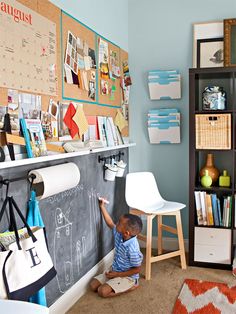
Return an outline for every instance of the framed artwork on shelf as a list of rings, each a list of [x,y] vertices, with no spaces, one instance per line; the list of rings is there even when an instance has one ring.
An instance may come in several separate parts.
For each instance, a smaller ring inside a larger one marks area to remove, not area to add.
[[[197,40],[197,68],[216,67],[223,67],[224,63],[224,42],[223,38],[212,38],[210,39],[201,39]]]
[[[224,22],[224,64],[226,67],[235,66],[236,66],[236,19],[225,19]]]
[[[194,23],[193,26],[193,68],[197,68],[197,40],[204,39],[223,38],[224,36],[224,25],[223,21],[215,21],[211,22],[206,22]]]

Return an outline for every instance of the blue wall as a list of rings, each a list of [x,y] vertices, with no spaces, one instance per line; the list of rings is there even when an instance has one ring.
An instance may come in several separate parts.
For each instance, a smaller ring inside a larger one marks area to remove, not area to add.
[[[130,71],[132,75],[133,83],[131,91],[130,114],[130,139],[138,144],[135,148],[130,149],[130,171],[146,170],[154,172],[160,191],[164,198],[179,201],[187,204],[187,208],[182,211],[182,219],[184,230],[184,237],[188,239],[188,186],[189,168],[188,147],[189,134],[188,119],[189,108],[188,70],[192,65],[192,23],[219,20],[236,16],[236,0],[222,0],[202,0],[194,1],[184,0],[172,1],[150,0],[129,0],[129,49]],[[176,107],[180,109],[182,116],[182,144],[154,145],[149,144],[147,129],[147,113],[150,108],[160,108],[163,107]],[[179,69],[182,76],[182,99],[169,101],[150,101],[147,86],[147,72],[152,69]]]
[[[175,1],[147,0],[73,0],[66,1],[56,0],[50,1],[75,17],[100,34],[129,52],[130,67],[133,83],[131,90],[130,109],[130,139],[138,145],[130,149],[130,171],[151,171],[155,174],[161,194],[166,198],[186,203],[187,207],[182,213],[182,218],[185,238],[188,238],[188,166],[189,161],[188,154],[188,108],[189,104],[188,95],[188,70],[192,65],[192,23],[219,20],[236,16],[236,0],[209,0],[205,1],[201,0],[196,1],[182,0]],[[182,123],[181,127],[182,139],[181,144],[165,145],[149,145],[146,123],[147,119],[146,114],[150,108],[175,107],[180,109],[182,116]],[[147,86],[147,72],[152,69],[179,69],[182,76],[182,99],[170,101],[150,101]]]
[[[128,50],[128,0],[64,0],[51,0],[51,2],[91,28],[99,34],[111,41],[125,50]]]

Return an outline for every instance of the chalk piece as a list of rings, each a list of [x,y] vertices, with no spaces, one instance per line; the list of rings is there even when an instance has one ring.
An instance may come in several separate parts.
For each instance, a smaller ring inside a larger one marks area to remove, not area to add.
[[[109,201],[101,197],[98,197],[98,199],[102,201],[102,199],[105,204],[109,204]]]

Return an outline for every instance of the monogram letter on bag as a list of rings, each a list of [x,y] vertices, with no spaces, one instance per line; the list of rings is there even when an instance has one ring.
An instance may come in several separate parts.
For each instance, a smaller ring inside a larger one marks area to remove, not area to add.
[[[31,266],[31,268],[36,266],[41,263],[41,260],[39,258],[35,249],[35,247],[33,247],[25,251],[29,251],[31,259],[32,259],[33,266]]]

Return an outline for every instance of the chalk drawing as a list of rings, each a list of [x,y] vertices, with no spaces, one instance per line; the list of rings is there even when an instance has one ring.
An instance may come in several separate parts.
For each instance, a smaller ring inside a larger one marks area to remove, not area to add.
[[[70,197],[75,194],[79,192],[84,190],[84,185],[82,184],[78,184],[77,186],[71,189],[67,190],[55,195],[49,197],[45,199],[45,200],[51,204],[55,203],[55,202],[59,203],[60,202],[66,197]]]
[[[71,286],[73,285],[73,278],[72,255],[72,224],[69,220],[70,207],[65,214],[62,212],[61,208],[57,208],[55,212],[56,227],[54,237],[54,264],[57,271],[57,276],[56,276],[60,292],[63,293]],[[62,261],[63,258],[63,263]]]

